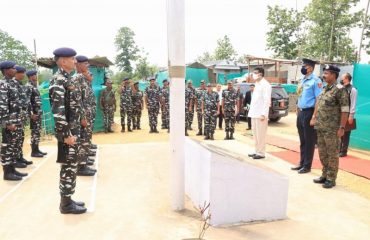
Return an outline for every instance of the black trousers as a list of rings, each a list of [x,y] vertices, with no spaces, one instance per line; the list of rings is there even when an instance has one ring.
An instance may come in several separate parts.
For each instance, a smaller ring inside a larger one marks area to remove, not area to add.
[[[251,123],[251,118],[249,117],[247,117],[248,127],[248,129],[251,129],[252,124]]]
[[[348,150],[350,139],[351,131],[345,131],[344,135],[343,136],[342,138],[341,136],[341,140],[340,153],[345,153],[346,155]]]
[[[222,106],[220,106],[220,114],[218,116],[218,124],[219,128],[222,128],[223,122],[223,115],[224,117],[223,112]]]
[[[315,109],[308,109],[303,111],[299,110],[298,109],[297,125],[300,141],[300,161],[299,165],[308,169],[311,169],[314,154],[315,146],[317,139],[316,131],[315,131],[313,126],[310,126],[310,121],[312,117],[314,110]]]

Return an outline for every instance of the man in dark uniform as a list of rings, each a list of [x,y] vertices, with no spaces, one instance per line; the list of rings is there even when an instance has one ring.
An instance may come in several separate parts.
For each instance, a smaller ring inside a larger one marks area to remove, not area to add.
[[[135,82],[134,84],[133,91],[132,99],[133,107],[133,129],[141,130],[140,123],[141,125],[141,117],[144,104],[143,101],[143,94],[141,90],[140,92],[139,86],[139,82]]]
[[[20,129],[22,124],[21,113],[22,109],[20,95],[16,80],[13,79],[16,73],[15,62],[9,61],[0,62],[0,69],[5,79],[0,80],[0,116],[2,132],[1,161],[4,173],[3,180],[18,181],[20,180],[28,174],[18,172],[15,168],[17,163],[19,147],[18,144],[21,139],[19,132],[19,127]]]
[[[252,96],[255,86],[255,84],[252,84],[248,87],[250,87],[250,90],[246,92],[245,97],[243,103],[244,109],[246,112],[246,114],[244,115],[248,116],[248,114],[250,107]],[[249,117],[247,117],[248,127],[246,130],[251,130],[251,118]]]
[[[129,78],[125,78],[123,81],[123,86],[121,87],[120,100],[120,107],[121,121],[121,125],[122,127],[121,132],[125,132],[125,119],[127,115],[127,122],[128,132],[132,132],[131,126],[132,116],[132,107],[133,109],[132,100],[132,89],[129,85]]]
[[[26,89],[27,98],[29,101],[29,105],[28,112],[30,120],[31,138],[31,147],[32,151],[31,153],[31,157],[41,157],[41,155],[45,155],[48,153],[40,151],[39,144],[41,136],[42,120],[42,111],[41,98],[40,93],[37,87],[37,70],[31,70],[26,72],[26,74],[29,80],[27,84],[25,85]]]
[[[160,91],[158,86],[156,85],[155,78],[151,78],[150,81],[150,85],[146,88],[145,93],[145,102],[148,110],[149,120],[150,129],[150,133],[159,133],[157,129],[158,116],[159,112],[160,95]]]
[[[204,80],[201,80],[199,88],[195,90],[195,103],[197,115],[198,125],[198,131],[197,136],[199,136],[203,135],[203,123],[202,106],[203,98],[205,94],[207,91],[206,87],[205,82]]]
[[[59,48],[54,51],[55,59],[58,67],[57,71],[50,81],[49,92],[50,100],[55,123],[55,133],[58,143],[58,155],[57,162],[61,164],[60,177],[60,181],[59,185],[61,198],[60,207],[61,214],[77,214],[86,213],[86,209],[83,202],[76,202],[70,198],[75,193],[76,179],[76,174],[78,166],[78,155],[81,146],[80,139],[81,120],[85,118],[84,113],[79,85],[71,80],[71,73],[75,68],[75,57],[76,53],[73,49],[67,48]]]
[[[323,188],[330,188],[335,187],[339,164],[339,155],[341,136],[343,138],[345,126],[347,122],[350,109],[349,108],[349,97],[348,92],[344,89],[339,89],[336,84],[336,81],[339,75],[340,70],[337,66],[331,65],[326,65],[324,68],[323,79],[326,81],[327,85],[324,90],[318,98],[313,116],[310,123],[317,131],[317,140],[320,160],[323,167],[322,174],[318,179],[313,179],[314,183],[323,184]]]
[[[102,90],[100,98],[100,106],[103,112],[104,123],[105,133],[111,133],[113,132],[112,127],[113,122],[114,124],[114,113],[116,110],[116,104],[115,93],[113,89],[112,88],[112,81],[108,78],[105,83],[106,87],[106,88]]]
[[[162,111],[161,115],[162,119],[162,129],[169,129],[170,113],[170,93],[169,84],[167,79],[164,79],[163,82],[163,87],[161,90],[161,101]]]
[[[225,122],[225,129],[226,135],[225,140],[232,140],[235,138],[233,137],[235,126],[236,116],[239,112],[238,107],[239,107],[239,103],[238,99],[239,99],[237,91],[233,88],[233,82],[229,80],[227,84],[227,89],[223,90],[222,97],[222,108],[224,112]]]
[[[204,116],[204,130],[205,140],[214,140],[214,134],[216,126],[217,117],[220,111],[219,97],[218,93],[212,90],[212,86],[209,82],[207,85],[207,92],[204,94],[202,104],[202,112]]]
[[[192,125],[194,117],[195,106],[196,102],[195,91],[196,91],[194,87],[193,88],[192,80],[188,80],[187,85],[187,86],[186,90],[191,91],[192,95],[191,93],[192,100],[191,103],[192,104],[190,109],[189,107],[189,114],[188,118],[189,122],[188,126],[188,130],[193,130],[192,127]]]
[[[188,136],[188,130],[190,130],[191,124],[191,119],[190,121],[191,113],[193,110],[193,99],[194,101],[193,91],[191,87],[188,87],[191,86],[191,80],[188,80],[187,85],[188,83],[188,86],[185,90],[185,136]]]
[[[311,171],[312,161],[313,159],[316,141],[316,134],[314,128],[310,125],[310,121],[312,117],[317,99],[322,90],[322,84],[320,79],[313,73],[315,66],[316,62],[312,60],[308,59],[303,59],[303,65],[301,71],[303,77],[298,87],[297,122],[296,122],[298,130],[300,141],[300,162],[298,166],[290,168],[293,170],[298,170],[298,173],[302,174],[307,173]]]

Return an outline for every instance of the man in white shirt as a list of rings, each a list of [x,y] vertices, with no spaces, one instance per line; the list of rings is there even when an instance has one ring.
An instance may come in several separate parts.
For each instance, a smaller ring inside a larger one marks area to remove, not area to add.
[[[264,77],[264,69],[260,67],[256,67],[253,72],[252,77],[255,81],[255,86],[252,98],[251,100],[250,109],[248,113],[248,117],[250,117],[252,121],[252,130],[254,138],[255,144],[255,153],[247,155],[255,159],[263,159],[265,156],[265,140],[267,132],[268,121],[269,109],[271,102],[271,91],[272,89],[270,84]]]
[[[223,121],[223,110],[221,105],[220,104],[220,109],[218,117],[218,123],[219,129],[222,129]],[[216,88],[217,90],[217,92],[219,96],[219,101],[222,102],[222,88],[220,84],[217,84]]]

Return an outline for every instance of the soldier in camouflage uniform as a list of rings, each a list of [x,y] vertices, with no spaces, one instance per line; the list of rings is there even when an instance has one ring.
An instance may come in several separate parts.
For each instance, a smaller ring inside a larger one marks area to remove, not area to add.
[[[132,99],[133,107],[133,129],[141,130],[140,124],[141,122],[141,118],[143,106],[144,105],[143,101],[143,97],[144,95],[142,91],[140,91],[138,82],[136,82],[134,83]]]
[[[190,121],[191,113],[193,110],[193,100],[194,98],[193,91],[189,86],[191,82],[191,80],[188,80],[188,86],[185,90],[185,136],[188,136],[188,130],[190,130],[191,120]]]
[[[58,143],[58,153],[57,162],[61,164],[60,177],[60,181],[59,185],[61,198],[60,207],[60,212],[64,214],[79,214],[87,212],[83,202],[76,202],[70,198],[75,193],[76,179],[76,174],[78,166],[78,154],[81,147],[80,138],[81,120],[85,118],[79,83],[73,82],[71,78],[71,73],[75,68],[75,57],[76,53],[73,49],[67,48],[59,48],[53,52],[55,56],[55,60],[58,67],[57,71],[50,81],[49,93],[52,111],[55,123],[55,133]]]
[[[19,130],[22,126],[21,112],[22,110],[20,95],[18,91],[17,81],[13,79],[16,73],[15,63],[11,61],[5,61],[0,63],[0,69],[5,79],[0,80],[0,116],[2,131],[1,160],[4,174],[3,177],[4,180],[17,181],[22,180],[22,177],[27,176],[27,174],[18,172],[14,166],[17,162],[18,156],[17,152],[19,151],[18,146],[21,137],[19,134]]]
[[[113,89],[112,88],[112,81],[109,79],[107,79],[105,84],[106,88],[102,90],[100,98],[100,106],[103,112],[104,123],[105,133],[109,132],[113,132],[112,127],[113,122],[114,124],[114,113],[116,110],[116,104],[115,93]]]
[[[201,80],[200,84],[201,84],[199,88],[195,90],[195,103],[197,115],[198,125],[198,131],[197,136],[201,136],[203,133],[203,123],[202,106],[203,98],[205,94],[207,91],[206,87],[205,82],[204,80]]]
[[[42,111],[41,98],[40,93],[37,87],[37,70],[31,70],[26,72],[26,74],[29,80],[25,86],[28,103],[29,107],[28,108],[28,114],[30,119],[31,139],[31,147],[32,151],[31,153],[31,157],[41,157],[47,153],[40,151],[39,146],[40,139],[41,135],[42,121]]]
[[[331,65],[326,65],[324,68],[323,78],[327,83],[327,85],[319,96],[311,122],[311,125],[314,126],[317,131],[317,140],[319,155],[323,167],[321,176],[313,182],[323,184],[323,188],[331,188],[335,186],[338,171],[339,161],[340,139],[344,134],[345,126],[348,118],[349,108],[349,99],[348,92],[344,89],[339,89],[336,85],[336,81],[339,75],[340,70],[337,66]]]
[[[233,85],[231,81],[228,81],[227,85],[227,89],[223,90],[222,95],[222,108],[224,112],[225,122],[225,129],[226,135],[225,140],[232,140],[235,138],[233,137],[235,124],[236,118],[235,120],[236,115],[238,112],[238,105],[239,107],[238,99],[239,99],[237,91],[233,88]]]
[[[188,80],[188,84],[187,89],[189,91],[191,91],[192,100],[191,103],[192,105],[190,109],[189,110],[189,115],[188,119],[189,121],[188,130],[193,130],[192,127],[192,125],[194,117],[195,108],[196,100],[196,96],[195,98],[196,91],[192,84],[192,81],[190,80]]]
[[[216,126],[216,121],[220,111],[219,97],[218,93],[212,90],[212,86],[209,82],[207,85],[207,92],[204,94],[202,104],[202,110],[204,117],[204,130],[205,140],[214,140],[214,134]]]
[[[125,118],[127,115],[127,120],[128,132],[132,132],[131,126],[132,116],[132,111],[133,107],[132,100],[132,95],[133,95],[131,86],[129,86],[129,78],[125,78],[123,81],[123,86],[121,87],[120,102],[121,125],[122,127],[121,132],[125,132]]]
[[[150,129],[150,133],[159,133],[157,129],[158,115],[159,114],[160,92],[159,87],[156,85],[155,78],[151,78],[150,80],[150,84],[145,90],[145,102],[148,110],[149,120]]]
[[[77,62],[76,67],[77,73],[72,77],[72,81],[75,85],[79,85],[81,92],[81,100],[82,106],[84,110],[84,117],[86,118],[81,119],[81,124],[80,137],[81,147],[79,153],[78,152],[79,161],[77,173],[78,176],[92,176],[96,174],[96,170],[86,165],[93,165],[93,160],[89,159],[88,157],[90,149],[90,142],[92,135],[92,109],[94,108],[94,104],[95,100],[92,96],[94,95],[90,86],[90,81],[93,79],[88,70],[89,67],[88,58],[84,56],[80,55],[76,57]]]
[[[169,131],[170,123],[170,94],[169,83],[167,79],[166,79],[164,80],[163,81],[163,87],[161,90],[161,99],[162,113],[161,118],[162,116],[162,129],[168,129]]]

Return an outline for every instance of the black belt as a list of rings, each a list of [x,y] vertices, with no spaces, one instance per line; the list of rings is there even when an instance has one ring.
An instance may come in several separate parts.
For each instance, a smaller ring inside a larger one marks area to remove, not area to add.
[[[313,106],[312,108],[298,108],[299,111],[314,111],[314,110]]]

